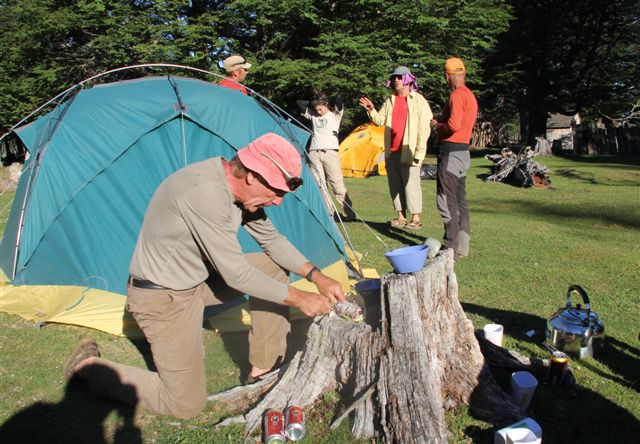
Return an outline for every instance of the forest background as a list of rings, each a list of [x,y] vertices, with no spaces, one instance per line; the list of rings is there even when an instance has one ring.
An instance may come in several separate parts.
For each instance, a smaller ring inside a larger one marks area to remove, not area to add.
[[[332,95],[340,93],[346,99],[347,111],[342,125],[343,133],[368,120],[356,102],[361,95],[370,96],[379,107],[387,93],[384,83],[394,66],[408,65],[418,78],[420,88],[437,115],[449,96],[441,68],[446,57],[461,57],[467,65],[468,84],[478,95],[481,110],[480,119],[512,134],[519,133],[522,141],[531,144],[536,136],[544,136],[548,112],[579,113],[585,118],[609,117],[619,124],[637,124],[640,107],[640,38],[640,0],[450,0],[428,1],[352,0],[237,0],[233,1],[141,0],[118,1],[100,0],[0,0],[0,135],[38,106],[73,85],[96,74],[118,67],[146,63],[168,63],[186,65],[222,74],[219,62],[231,53],[243,54],[253,66],[245,84],[296,116],[295,100],[307,97],[314,86]],[[109,75],[105,82],[146,74],[135,70]],[[218,78],[203,74],[202,78],[213,81]]]

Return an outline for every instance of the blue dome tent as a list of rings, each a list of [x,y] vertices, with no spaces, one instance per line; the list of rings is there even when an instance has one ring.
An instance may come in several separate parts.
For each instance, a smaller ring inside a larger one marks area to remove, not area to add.
[[[83,325],[117,334],[134,334],[134,324],[126,315],[124,308],[129,262],[148,202],[158,185],[171,173],[189,164],[214,156],[233,157],[235,152],[263,133],[274,132],[288,139],[302,154],[310,133],[285,118],[282,112],[269,103],[205,81],[182,77],[165,76],[143,78],[72,90],[55,109],[31,123],[14,130],[30,153],[25,163],[0,248],[0,265],[5,276],[0,295],[0,309],[40,322],[57,322]],[[280,207],[266,210],[276,226],[307,258],[347,286],[346,256],[343,238],[326,210],[310,171],[305,167],[302,175],[306,185],[287,196]],[[226,330],[237,329],[238,308],[223,306],[212,326]],[[259,246],[242,229],[238,235],[245,252],[259,251]],[[292,274],[293,285],[309,288],[307,282]]]

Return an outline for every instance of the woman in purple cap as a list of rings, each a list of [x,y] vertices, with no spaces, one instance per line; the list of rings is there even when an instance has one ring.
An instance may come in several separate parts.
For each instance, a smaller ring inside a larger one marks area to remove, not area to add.
[[[406,66],[399,66],[393,71],[386,85],[391,89],[391,93],[378,112],[369,98],[361,96],[359,103],[366,111],[371,121],[377,126],[385,126],[384,141],[386,167],[390,194],[397,216],[389,222],[392,227],[419,230],[422,226],[421,216],[422,210],[422,190],[420,180],[420,168],[426,154],[427,143],[430,133],[430,122],[433,115],[427,100],[419,93],[416,78]]]

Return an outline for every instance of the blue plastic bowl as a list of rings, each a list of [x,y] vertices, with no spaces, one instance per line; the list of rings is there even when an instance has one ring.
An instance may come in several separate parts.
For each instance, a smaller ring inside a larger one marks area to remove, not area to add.
[[[416,246],[412,246],[399,248],[386,253],[385,256],[397,273],[410,273],[420,271],[424,266],[426,260],[429,248],[427,245],[420,245]]]

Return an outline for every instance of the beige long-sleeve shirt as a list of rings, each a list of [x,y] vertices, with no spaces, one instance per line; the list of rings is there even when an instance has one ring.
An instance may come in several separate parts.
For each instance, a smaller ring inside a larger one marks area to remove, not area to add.
[[[262,299],[282,303],[289,293],[287,285],[274,280],[247,263],[237,237],[241,223],[270,258],[286,270],[296,272],[307,260],[284,236],[280,235],[262,210],[255,213],[244,212],[236,203],[227,182],[220,158],[212,158],[185,167],[172,174],[158,187],[148,206],[130,265],[130,274],[138,278],[145,279],[168,288],[179,290],[191,288],[205,281],[209,276],[208,263],[230,287]]]
[[[407,96],[408,114],[402,143],[401,160],[403,164],[414,166],[420,166],[426,156],[427,144],[430,134],[430,122],[433,116],[431,109],[426,99],[420,93],[413,91]],[[385,126],[384,142],[385,144],[385,158],[389,157],[390,153],[392,118],[394,104],[396,96],[392,94],[385,100],[379,112],[375,109],[368,111],[368,115],[371,121],[377,126]]]

